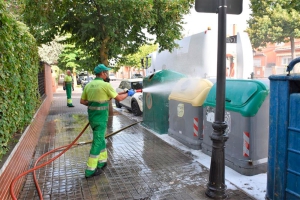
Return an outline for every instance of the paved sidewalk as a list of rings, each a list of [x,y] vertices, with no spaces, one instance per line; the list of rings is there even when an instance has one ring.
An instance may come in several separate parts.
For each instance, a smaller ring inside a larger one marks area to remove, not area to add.
[[[130,200],[143,199],[158,199],[199,200],[208,199],[205,194],[206,187],[209,173],[208,169],[196,162],[192,158],[173,147],[162,140],[154,134],[150,132],[141,125],[137,124],[111,137],[107,140],[107,144],[109,160],[105,173],[98,176],[86,179],[84,173],[90,148],[90,144],[73,147],[58,159],[43,168],[36,170],[39,184],[43,193],[43,199],[114,199],[126,199]],[[70,108],[66,106],[66,95],[60,88],[54,95],[54,100],[40,137],[32,163],[39,157],[46,152],[58,147],[71,143],[81,131],[87,122],[87,116],[86,107],[79,104],[81,89],[77,88],[73,94],[73,100],[74,108]],[[114,116],[110,117],[107,132],[110,133],[136,122],[114,110]],[[32,174],[28,174],[24,186],[17,199],[39,199],[34,183]],[[237,189],[234,190],[228,189],[229,199],[239,200],[242,199],[252,199],[242,191]],[[78,141],[90,141],[92,138],[92,132],[89,127]],[[54,154],[43,159],[40,163],[47,161],[60,152]]]

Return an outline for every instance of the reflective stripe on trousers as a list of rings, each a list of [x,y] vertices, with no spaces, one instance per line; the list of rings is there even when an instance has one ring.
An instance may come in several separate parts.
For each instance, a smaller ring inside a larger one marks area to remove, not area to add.
[[[91,171],[95,170],[98,165],[99,164],[107,162],[108,155],[107,154],[107,150],[106,148],[102,150],[101,151],[99,155],[92,155],[91,153],[88,159],[87,166],[87,170],[93,170]]]
[[[88,109],[91,110],[108,110],[108,106],[88,106]]]

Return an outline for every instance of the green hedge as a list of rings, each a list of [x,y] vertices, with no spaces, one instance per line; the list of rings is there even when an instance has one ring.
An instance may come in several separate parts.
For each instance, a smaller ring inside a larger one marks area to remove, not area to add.
[[[28,28],[23,23],[16,21],[12,15],[6,11],[6,7],[3,1],[0,0],[0,161],[4,154],[8,151],[8,144],[12,139],[13,134],[24,129],[30,122],[39,104],[38,83],[38,76],[39,64],[38,49],[35,40],[32,35],[28,32]]]

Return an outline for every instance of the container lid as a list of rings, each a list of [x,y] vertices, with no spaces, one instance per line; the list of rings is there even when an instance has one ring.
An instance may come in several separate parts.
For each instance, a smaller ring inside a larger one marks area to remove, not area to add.
[[[179,73],[175,71],[169,70],[160,70],[148,76],[143,79],[144,82],[149,83],[147,82],[154,84],[156,83],[171,82],[175,80],[177,81],[177,80],[181,78],[186,77],[186,75]]]
[[[266,97],[269,93],[268,87],[262,82],[255,80],[237,80],[234,79],[230,80],[226,80],[226,85],[225,106],[226,110],[229,110],[241,113],[243,116],[248,117],[255,116]],[[215,107],[216,103],[216,84],[214,84],[209,93],[204,103],[204,106],[211,106]]]
[[[171,93],[169,96],[169,100],[176,100],[182,102],[191,104],[193,106],[202,106],[209,91],[213,85],[210,81],[206,79],[194,78],[182,78],[175,84]]]

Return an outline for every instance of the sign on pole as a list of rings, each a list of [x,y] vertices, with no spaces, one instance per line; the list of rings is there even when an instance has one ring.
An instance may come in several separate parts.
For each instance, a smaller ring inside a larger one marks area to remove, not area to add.
[[[195,0],[195,8],[197,12],[212,13],[218,13],[219,4],[219,0]],[[227,14],[237,14],[237,15],[242,13],[243,4],[243,0],[227,0]]]

